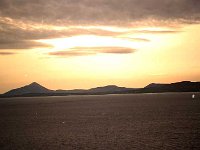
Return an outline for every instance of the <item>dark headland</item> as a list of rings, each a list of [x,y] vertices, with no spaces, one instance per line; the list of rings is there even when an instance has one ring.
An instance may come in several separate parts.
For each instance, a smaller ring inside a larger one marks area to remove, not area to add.
[[[30,84],[19,88],[13,89],[5,93],[0,95],[1,99],[3,97],[25,97],[44,96],[58,96],[77,95],[94,95],[113,94],[122,94],[141,93],[155,93],[174,92],[199,92],[200,90],[200,82],[182,81],[183,82],[179,82],[167,84],[162,84],[152,83],[148,85],[143,88],[132,88],[120,87],[115,85],[111,85],[100,87],[93,88],[89,89],[84,89],[64,90],[51,90],[35,82],[34,82]]]

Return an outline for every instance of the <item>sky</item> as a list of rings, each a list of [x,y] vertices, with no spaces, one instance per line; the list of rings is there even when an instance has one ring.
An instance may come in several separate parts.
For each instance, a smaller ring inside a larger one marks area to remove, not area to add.
[[[0,0],[0,93],[35,82],[39,83],[50,89],[86,89],[99,86],[110,85],[116,85],[126,87],[143,87],[151,83],[168,83],[186,80],[195,81],[200,81],[200,0],[106,0],[4,0]]]

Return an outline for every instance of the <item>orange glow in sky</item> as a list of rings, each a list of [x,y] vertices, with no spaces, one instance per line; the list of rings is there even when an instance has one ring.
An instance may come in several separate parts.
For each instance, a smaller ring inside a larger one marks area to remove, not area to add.
[[[54,0],[52,0],[48,5],[27,3],[27,5],[23,5],[30,13],[25,13],[17,3],[8,3],[5,7],[0,10],[0,64],[1,68],[0,79],[0,93],[28,84],[35,81],[51,89],[68,89],[81,88],[85,89],[99,86],[110,85],[115,85],[127,87],[143,87],[150,83],[168,83],[186,80],[195,81],[200,81],[200,46],[199,42],[200,36],[200,26],[198,18],[200,13],[198,7],[189,2],[176,2],[183,5],[176,5],[168,10],[163,2],[157,2],[156,6],[147,1],[141,0],[140,6],[134,9],[131,7],[136,0],[123,2],[128,7],[122,7],[119,12],[113,3],[118,1],[95,3],[98,1],[91,1],[93,7],[91,9],[86,0],[78,4],[70,2],[55,5]],[[35,7],[44,7],[41,12],[34,11]],[[9,14],[7,5],[12,5],[8,8],[13,8]],[[188,11],[187,13],[183,10],[188,10],[192,8],[197,11]],[[175,10],[183,11],[183,16]],[[152,9],[146,10],[147,6]]]

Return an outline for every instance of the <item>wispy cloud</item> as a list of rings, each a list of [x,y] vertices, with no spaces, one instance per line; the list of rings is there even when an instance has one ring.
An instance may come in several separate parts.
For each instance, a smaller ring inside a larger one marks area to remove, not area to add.
[[[107,53],[112,54],[127,54],[135,52],[135,49],[128,48],[124,47],[74,47],[76,48],[72,48],[64,51],[50,52],[49,55],[64,57],[79,56],[91,55]]]
[[[11,52],[0,52],[0,55],[4,55],[2,56],[7,55],[13,55],[17,53]]]
[[[6,50],[7,49],[16,49],[14,50],[19,49],[24,49],[39,48],[37,47],[44,48],[50,48],[53,46],[46,44],[44,44],[42,43],[29,40],[12,40],[2,41],[1,39],[0,44],[0,49]]]
[[[158,30],[160,31],[154,30],[139,30],[135,32],[142,33],[146,34],[144,33],[151,34],[172,34],[181,32],[183,31],[180,31],[176,30],[178,31],[172,30]]]
[[[52,52],[48,54],[50,55],[62,57],[66,57],[79,56],[91,55],[95,55],[97,53],[95,52],[81,51],[59,51],[55,52]]]
[[[124,36],[121,36],[121,38],[131,41],[136,42],[150,42],[150,40],[149,39],[141,38],[132,38]]]

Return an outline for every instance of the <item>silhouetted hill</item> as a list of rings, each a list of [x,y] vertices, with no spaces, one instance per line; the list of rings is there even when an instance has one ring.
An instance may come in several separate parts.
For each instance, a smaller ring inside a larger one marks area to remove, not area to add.
[[[154,83],[152,83],[148,85],[144,88],[157,88],[162,87],[167,84]]]
[[[27,94],[34,93],[49,93],[53,92],[53,91],[46,88],[35,82],[34,82],[30,84],[23,87],[22,87],[15,89],[9,91],[4,94],[4,95],[9,96],[15,96]]]
[[[27,97],[36,96],[57,96],[76,95],[86,95],[105,94],[118,94],[137,93],[152,93],[171,92],[200,92],[200,82],[181,81],[183,82],[179,82],[168,84],[162,84],[152,83],[143,88],[133,88],[119,87],[115,85],[111,85],[100,87],[93,88],[86,90],[82,89],[68,90],[56,90],[56,91],[48,89],[35,82],[32,83],[23,87],[15,89],[9,91],[4,94],[0,95],[0,97],[8,97],[23,96]]]
[[[195,82],[185,81],[181,81],[183,82],[179,82],[168,84],[156,84],[154,83],[150,84],[144,88],[140,90],[142,91],[140,92],[196,92],[200,91],[200,82]]]
[[[87,91],[88,90],[80,89],[68,90],[64,90],[60,89],[58,90],[57,90],[53,93],[58,93],[59,94],[60,93],[73,94],[83,93]]]
[[[115,85],[107,85],[109,86],[98,87],[89,89],[88,92],[93,93],[111,93],[122,92],[126,92],[134,90],[134,89],[131,88],[119,87]]]

